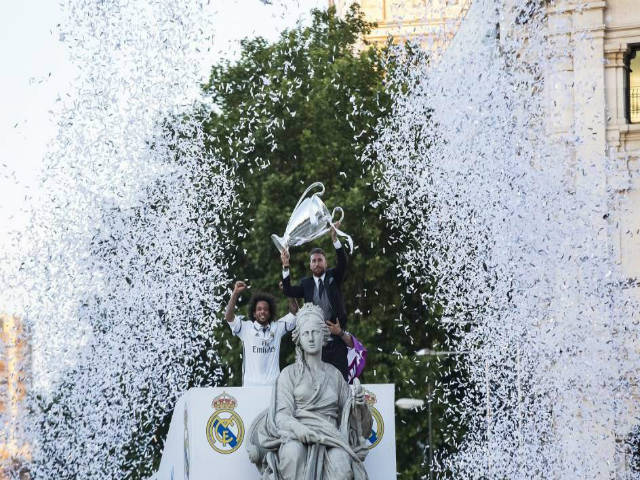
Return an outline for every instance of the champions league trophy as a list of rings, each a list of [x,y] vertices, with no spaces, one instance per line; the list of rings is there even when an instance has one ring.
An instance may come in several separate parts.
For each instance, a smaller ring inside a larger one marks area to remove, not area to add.
[[[336,222],[340,222],[344,217],[344,213],[341,207],[335,207],[331,213],[320,198],[324,194],[325,190],[324,185],[320,182],[315,182],[307,188],[300,198],[295,207],[282,237],[272,234],[271,238],[280,252],[292,246],[298,246],[311,241],[327,233]],[[340,230],[336,229],[337,234],[345,237],[352,252],[353,244],[351,237]],[[307,198],[308,193],[317,187],[320,187],[322,191],[314,193]],[[339,212],[340,219],[334,220],[334,216]]]

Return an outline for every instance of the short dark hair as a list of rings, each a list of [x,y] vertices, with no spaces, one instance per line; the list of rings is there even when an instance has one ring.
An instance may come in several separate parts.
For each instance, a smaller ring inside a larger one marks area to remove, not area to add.
[[[315,254],[320,254],[324,256],[326,259],[326,255],[323,249],[318,247],[311,249],[309,256],[311,257]]]
[[[248,308],[248,316],[251,321],[255,321],[254,315],[256,308],[258,302],[263,301],[267,302],[269,305],[269,311],[270,315],[268,321],[270,323],[273,321],[276,315],[276,305],[275,298],[271,295],[264,292],[255,292],[251,297],[249,301]]]

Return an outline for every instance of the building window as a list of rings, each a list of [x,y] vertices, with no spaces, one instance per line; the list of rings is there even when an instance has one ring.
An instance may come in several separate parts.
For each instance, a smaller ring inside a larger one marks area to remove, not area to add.
[[[627,62],[627,117],[630,123],[640,123],[640,45],[635,45],[631,47]]]

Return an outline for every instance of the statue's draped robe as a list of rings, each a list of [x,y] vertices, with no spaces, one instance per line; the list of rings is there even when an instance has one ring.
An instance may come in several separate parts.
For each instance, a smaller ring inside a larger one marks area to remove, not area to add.
[[[350,389],[339,371],[332,366],[326,364],[320,378],[314,379],[307,368],[303,372],[300,363],[287,366],[279,375],[268,411],[256,421],[253,434],[248,441],[257,443],[253,448],[253,460],[261,471],[263,480],[336,480],[345,479],[364,480],[368,478],[362,462],[368,451],[364,438],[368,437],[373,423],[368,405],[354,405]],[[320,441],[316,443],[303,444],[295,436],[291,427],[295,423],[302,423],[319,437]]]

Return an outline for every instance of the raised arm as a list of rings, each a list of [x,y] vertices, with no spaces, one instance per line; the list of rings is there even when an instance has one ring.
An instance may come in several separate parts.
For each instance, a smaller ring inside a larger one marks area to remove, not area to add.
[[[225,320],[231,324],[234,320],[235,314],[234,312],[237,301],[240,295],[248,286],[242,281],[236,281],[234,287],[233,291],[225,312]]]
[[[286,297],[295,298],[304,298],[304,288],[300,285],[291,286],[291,277],[289,269],[290,265],[290,258],[288,250],[284,249],[281,254],[281,258],[283,269],[283,274],[282,284],[283,292]]]
[[[347,266],[347,256],[344,248],[341,244],[337,237],[337,233],[334,227],[332,225],[330,232],[332,241],[336,250],[337,264],[334,270],[334,277],[339,284],[343,281],[346,272]],[[336,222],[336,227],[340,227],[340,222]]]

